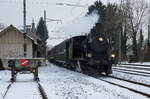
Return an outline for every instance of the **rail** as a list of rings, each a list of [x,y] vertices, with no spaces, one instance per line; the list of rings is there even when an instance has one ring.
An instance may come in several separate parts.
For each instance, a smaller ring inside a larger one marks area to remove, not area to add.
[[[137,66],[141,66],[150,67],[150,65],[146,65],[142,64],[144,65],[140,64],[119,64],[122,65],[128,65]]]
[[[43,88],[39,82],[37,80],[38,88],[41,94],[43,99],[48,99],[48,98]]]
[[[44,90],[44,89],[40,83],[38,82],[40,81],[36,81],[39,92],[41,94],[42,98],[43,99],[48,99],[47,95]],[[11,82],[8,86],[5,93],[4,92],[3,99],[6,97],[6,96],[11,87],[14,82]]]
[[[115,83],[116,82],[109,81],[105,79],[104,79],[97,75],[92,75],[94,76],[90,75],[91,76],[97,79],[108,83],[119,87],[127,89],[138,94],[140,94],[149,98],[150,98],[150,94],[148,93],[144,93],[146,92],[139,91],[133,88],[131,88],[127,86]],[[145,87],[150,88],[150,85],[138,82],[133,81],[120,78],[113,76],[106,76],[102,74],[102,75],[100,76],[107,77],[119,80],[123,81],[137,85],[140,85]]]

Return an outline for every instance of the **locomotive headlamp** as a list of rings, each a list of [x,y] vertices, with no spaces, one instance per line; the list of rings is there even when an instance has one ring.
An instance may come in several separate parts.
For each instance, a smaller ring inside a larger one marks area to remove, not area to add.
[[[90,58],[93,56],[91,55],[93,54],[89,53],[86,55]]]
[[[99,37],[99,41],[102,42],[103,40],[103,38],[101,37]]]
[[[111,57],[114,58],[115,58],[115,54],[111,54]]]

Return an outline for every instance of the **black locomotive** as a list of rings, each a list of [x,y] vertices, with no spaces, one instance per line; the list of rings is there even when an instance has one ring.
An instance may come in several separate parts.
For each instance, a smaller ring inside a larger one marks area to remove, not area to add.
[[[93,70],[96,71],[100,73],[105,72],[106,74],[107,75],[112,73],[112,69],[111,68],[112,64],[112,60],[115,56],[113,53],[110,58],[107,52],[108,48],[108,44],[107,39],[99,35],[93,37],[89,35],[83,35],[81,36],[76,36],[66,40],[54,47],[48,52],[48,57],[49,61],[59,65],[61,66],[62,64],[65,68],[66,67],[70,69],[73,69],[79,72],[85,72],[83,71],[93,72]]]

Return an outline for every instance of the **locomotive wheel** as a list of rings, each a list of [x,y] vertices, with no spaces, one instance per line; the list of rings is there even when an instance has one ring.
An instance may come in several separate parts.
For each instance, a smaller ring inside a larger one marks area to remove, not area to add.
[[[75,66],[75,69],[76,71],[81,73],[82,71],[81,62],[78,60]]]
[[[111,65],[107,65],[107,68],[105,74],[106,72],[106,76],[109,76],[107,75],[112,74],[112,69]]]
[[[71,70],[74,70],[74,66],[73,63],[68,63],[70,64],[64,64],[67,66],[65,67]]]
[[[106,76],[110,75],[108,73],[108,72],[105,72]]]

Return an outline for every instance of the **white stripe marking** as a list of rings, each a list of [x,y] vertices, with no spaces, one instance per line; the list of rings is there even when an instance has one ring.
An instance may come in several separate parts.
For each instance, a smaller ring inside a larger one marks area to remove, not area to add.
[[[26,61],[21,64],[23,65],[28,62],[27,59]]]

